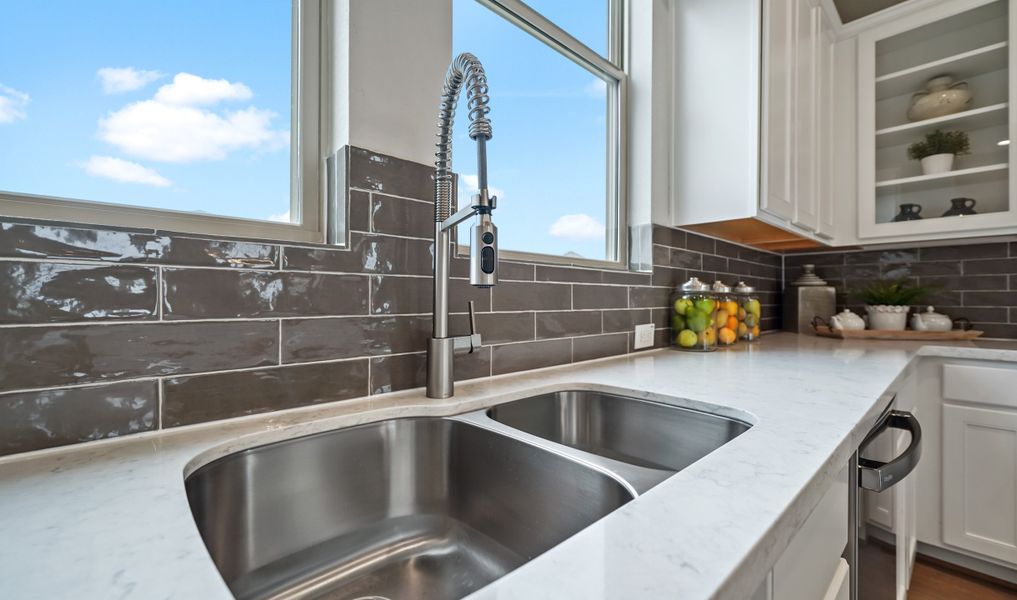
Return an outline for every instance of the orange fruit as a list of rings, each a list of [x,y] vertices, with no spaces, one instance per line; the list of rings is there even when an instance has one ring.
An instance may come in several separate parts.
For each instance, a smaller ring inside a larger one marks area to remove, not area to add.
[[[760,329],[758,325],[757,325],[752,328],[752,335],[757,338],[760,334]]]
[[[735,315],[738,310],[738,306],[737,302],[733,301],[727,301],[725,304],[725,308],[730,315]]]
[[[718,335],[719,340],[723,344],[729,344],[733,343],[736,339],[736,335],[734,330],[728,327],[724,327],[719,330]]]
[[[738,322],[737,318],[734,316],[729,316],[726,323],[726,327],[733,331],[737,330]]]

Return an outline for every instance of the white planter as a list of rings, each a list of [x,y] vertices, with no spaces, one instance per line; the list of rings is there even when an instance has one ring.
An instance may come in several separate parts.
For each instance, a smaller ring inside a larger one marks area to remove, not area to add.
[[[868,317],[868,328],[871,330],[883,330],[902,331],[906,329],[908,314],[911,306],[883,305],[866,305],[866,310]]]
[[[942,154],[931,155],[920,160],[923,174],[928,175],[948,172],[952,170],[955,155],[950,153],[940,153]]]

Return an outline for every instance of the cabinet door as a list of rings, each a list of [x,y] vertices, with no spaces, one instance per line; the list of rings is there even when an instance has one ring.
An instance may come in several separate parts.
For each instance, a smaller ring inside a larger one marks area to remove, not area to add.
[[[818,225],[818,199],[817,170],[819,165],[818,154],[818,103],[819,81],[817,69],[820,59],[818,55],[819,45],[818,41],[821,10],[806,0],[796,0],[794,7],[794,81],[794,143],[792,152],[794,168],[793,224],[814,231]]]
[[[795,17],[798,0],[768,0],[763,3],[763,59],[762,108],[762,190],[760,200],[761,209],[773,215],[788,220],[794,216],[793,190],[792,186],[794,122],[794,92],[795,56],[794,51]]]
[[[818,132],[819,146],[817,157],[819,162],[817,187],[818,191],[818,223],[816,229],[816,235],[831,240],[836,234],[836,219],[834,201],[834,108],[835,39],[832,29],[825,18],[820,18],[819,52],[819,65],[817,70],[819,83],[818,110]]]
[[[946,544],[1017,564],[1017,411],[943,404],[943,537]]]

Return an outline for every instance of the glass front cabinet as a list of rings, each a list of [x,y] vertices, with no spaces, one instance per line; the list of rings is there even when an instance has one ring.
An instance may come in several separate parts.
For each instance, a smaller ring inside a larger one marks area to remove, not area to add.
[[[1003,234],[1017,231],[1017,198],[1013,172],[1014,154],[1010,142],[1014,139],[1016,78],[1009,75],[1014,58],[1015,0],[952,0],[858,34],[858,238],[909,238]]]

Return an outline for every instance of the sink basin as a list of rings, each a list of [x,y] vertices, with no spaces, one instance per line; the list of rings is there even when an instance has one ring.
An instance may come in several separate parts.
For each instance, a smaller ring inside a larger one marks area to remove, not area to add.
[[[737,420],[703,412],[613,394],[591,391],[562,391],[522,399],[488,409],[488,417],[507,426],[550,441],[620,462],[649,469],[678,472],[749,429],[749,425]]]
[[[186,492],[200,533],[224,580],[237,598],[289,598],[370,599],[461,598],[536,557],[632,499],[632,494],[615,478],[556,453],[466,422],[439,418],[410,418],[389,420],[285,441],[228,455],[198,469],[186,479]],[[545,414],[536,404],[520,405],[498,415]],[[621,411],[622,420],[636,413]]]

